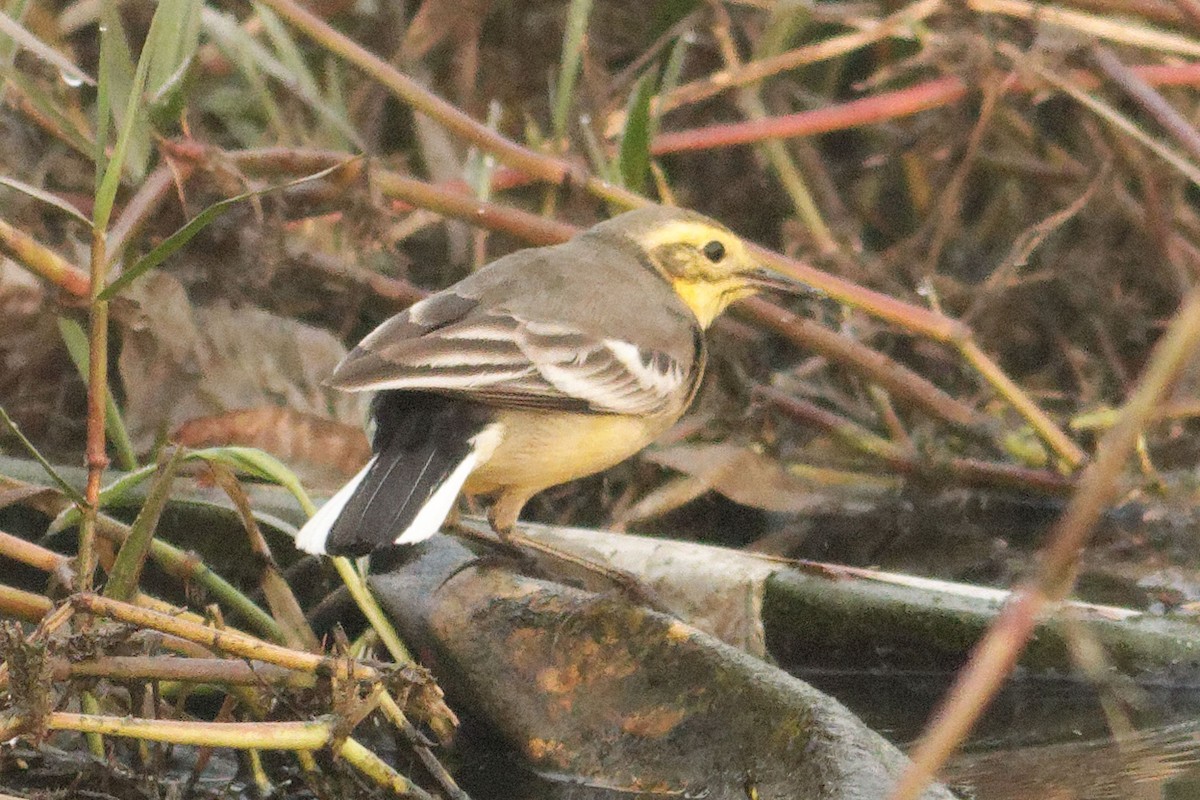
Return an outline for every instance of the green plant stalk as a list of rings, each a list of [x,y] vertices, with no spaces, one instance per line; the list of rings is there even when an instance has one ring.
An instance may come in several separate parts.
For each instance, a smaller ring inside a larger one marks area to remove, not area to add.
[[[415,660],[404,644],[350,560],[344,557],[334,557],[333,562],[335,567],[359,608],[376,631],[396,663],[407,665],[415,665]]]
[[[178,576],[184,576],[200,585],[227,610],[244,618],[250,628],[265,638],[281,643],[285,638],[280,627],[270,615],[234,586],[214,571],[179,549],[159,539],[152,539],[150,547],[150,556],[165,569]],[[114,525],[121,524],[112,519]]]
[[[152,539],[150,545],[150,557],[166,572],[176,578],[202,587],[229,612],[245,619],[249,628],[265,638],[278,643],[284,641],[283,631],[271,616],[237,588],[193,556],[160,539]],[[117,544],[123,544],[129,533],[129,526],[103,514],[97,514],[97,532]]]
[[[93,223],[90,258],[89,357],[87,404],[86,460],[88,472],[85,494],[86,503],[80,528],[77,561],[80,592],[91,590],[95,561],[95,539],[100,487],[104,470],[108,464],[105,435],[108,356],[108,303],[100,297],[107,277],[106,233],[138,107],[149,59],[144,52],[139,62],[127,102],[125,116],[110,159],[106,161],[104,148],[109,120],[107,101],[112,90],[117,54],[124,44],[119,24],[110,24],[102,28],[100,81],[98,85],[96,166],[97,176],[93,207]]]
[[[129,435],[111,390],[107,390],[105,395],[106,413],[106,429],[109,439],[115,450],[118,464],[121,469],[132,472],[140,467]],[[88,378],[90,361],[87,338],[78,324],[72,320],[60,317],[59,322],[60,333],[69,353],[82,379],[86,382]]]
[[[89,751],[94,758],[105,759],[105,748],[102,734],[96,731],[90,731],[85,734]],[[99,715],[101,711],[100,705],[93,692],[84,691],[81,698],[81,706],[84,713],[91,715]]]
[[[170,455],[160,461],[156,476],[148,492],[146,500],[117,555],[104,590],[105,596],[116,599],[130,601],[135,595],[143,566],[156,530],[158,521],[170,496],[171,488],[181,460],[182,448],[171,448]]]
[[[100,289],[104,284],[107,264],[105,256],[105,236],[102,227],[93,229],[91,253],[91,293],[87,406],[86,457],[88,473],[84,496],[85,502],[80,530],[77,559],[77,571],[80,591],[91,590],[95,563],[95,537],[100,488],[104,469],[108,464],[105,429],[107,388],[108,303],[98,298]]]
[[[250,628],[263,637],[280,643],[284,639],[281,629],[271,616],[231,584],[191,555],[160,539],[152,539],[149,556],[167,573],[178,580],[201,586],[230,612],[241,616]],[[83,506],[83,497],[48,464],[43,466],[63,489],[63,494],[46,497],[34,506],[38,510],[55,517],[60,529],[72,523],[65,515],[72,502]],[[129,533],[129,526],[98,511],[96,533],[121,547]],[[8,477],[13,474],[13,464],[10,458],[6,474],[0,474],[0,492],[43,484],[30,484],[34,477],[25,471],[19,471],[21,478]],[[118,482],[133,477],[125,474]],[[0,407],[0,421],[6,419]],[[126,487],[117,491],[118,496],[125,491]]]
[[[341,746],[339,756],[359,770],[378,785],[390,790],[399,796],[411,798],[415,800],[434,800],[433,796],[403,776],[376,755],[354,739],[348,738]]]
[[[272,456],[254,448],[236,447],[218,447],[194,452],[190,456],[214,460],[248,473],[277,483],[290,491],[309,518],[316,513],[317,508],[307,494],[298,478],[287,467]],[[410,665],[416,662],[401,640],[394,627],[349,560],[344,558],[334,558],[334,564],[356,603],[387,647],[396,663]]]
[[[265,743],[275,750],[314,750],[326,746],[334,734],[332,717],[323,717],[307,722],[277,722],[255,723],[183,721],[51,712],[47,721],[50,730],[71,730],[178,744],[246,749],[261,749]]]

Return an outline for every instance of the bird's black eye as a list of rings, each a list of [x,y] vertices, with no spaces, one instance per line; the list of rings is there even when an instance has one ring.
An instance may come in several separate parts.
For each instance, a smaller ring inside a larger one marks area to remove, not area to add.
[[[726,253],[724,245],[719,241],[714,240],[706,244],[702,249],[703,254],[714,263],[718,262],[723,259]]]

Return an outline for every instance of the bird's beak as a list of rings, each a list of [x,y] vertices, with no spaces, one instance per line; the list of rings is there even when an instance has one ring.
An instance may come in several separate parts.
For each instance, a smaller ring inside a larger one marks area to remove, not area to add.
[[[798,296],[805,296],[815,298],[823,296],[823,293],[816,289],[779,272],[761,267],[746,274],[748,283],[758,290],[776,291]]]

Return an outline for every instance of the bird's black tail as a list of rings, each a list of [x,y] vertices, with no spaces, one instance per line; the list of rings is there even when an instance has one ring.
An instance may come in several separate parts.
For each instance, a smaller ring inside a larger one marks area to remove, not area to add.
[[[307,522],[296,539],[298,548],[311,552],[351,556],[364,555],[381,546],[419,542],[437,531],[449,513],[477,460],[474,438],[489,424],[488,409],[456,399],[426,393],[385,391],[377,395],[371,409],[376,425],[373,446],[376,454],[361,471]]]

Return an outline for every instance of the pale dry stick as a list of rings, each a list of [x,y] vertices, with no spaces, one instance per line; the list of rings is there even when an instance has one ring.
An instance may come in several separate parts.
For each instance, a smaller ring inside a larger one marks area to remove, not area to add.
[[[1063,600],[1073,587],[1079,558],[1093,528],[1117,494],[1120,471],[1134,451],[1144,426],[1154,419],[1159,404],[1200,345],[1200,289],[1192,289],[1156,346],[1147,368],[1135,392],[1124,405],[1119,422],[1105,434],[1098,447],[1097,456],[1082,475],[1075,496],[1053,530],[1036,579],[1018,590],[974,649],[969,660],[911,754],[912,762],[891,796],[892,800],[915,800],[963,740],[1014,667],[1041,615]]]
[[[1110,49],[1095,43],[1092,49],[1094,61],[1099,69],[1135,100],[1189,152],[1193,159],[1200,160],[1200,133],[1192,123],[1164,99],[1162,95],[1118,58]]]
[[[12,617],[27,622],[35,622],[51,611],[53,607],[52,602],[43,595],[25,591],[0,583],[0,616]]]
[[[1111,168],[1106,164],[1088,184],[1083,193],[1063,208],[1050,214],[1024,231],[1014,241],[1007,255],[980,286],[976,287],[972,301],[960,318],[969,321],[982,311],[989,299],[1002,289],[1011,287],[1015,281],[1018,271],[1026,265],[1033,252],[1053,233],[1075,217],[1094,198],[1100,187],[1106,183],[1111,174]]]
[[[50,730],[69,730],[176,744],[254,750],[264,749],[302,751],[313,751],[332,743],[336,734],[335,720],[331,717],[305,722],[205,722],[106,716],[52,711],[46,718],[45,725]],[[338,754],[378,784],[400,796],[424,800],[433,800],[429,794],[403,776],[354,739],[348,738],[340,746]]]
[[[343,34],[335,30],[322,19],[293,0],[261,0],[264,4],[327,50],[353,64],[417,111],[433,119],[452,133],[497,157],[501,162],[555,185],[562,184],[576,175],[576,169],[566,161],[537,152],[516,143],[484,125],[441,98],[431,93],[388,63]]]
[[[703,79],[677,87],[665,97],[656,97],[652,102],[652,110],[659,114],[709,98],[731,88],[748,86],[786,71],[847,55],[884,39],[898,34],[905,28],[925,19],[942,7],[942,0],[919,0],[868,26],[862,30],[836,36],[773,56],[720,70]],[[610,115],[606,121],[605,134],[612,138],[625,127],[626,112],[622,110]]]
[[[333,740],[336,726],[333,718],[328,717],[306,722],[207,722],[127,717],[61,712],[51,712],[44,721],[48,729],[55,730],[68,730],[185,745],[224,747],[239,749],[260,749],[269,744],[269,749],[288,750],[314,750],[322,748]]]
[[[71,597],[71,605],[79,610],[131,624],[139,628],[149,628],[236,656],[259,660],[287,668],[327,674],[336,679],[375,682],[381,679],[380,672],[373,667],[343,658],[319,655],[291,649],[265,641],[241,632],[199,625],[177,617],[88,593],[82,593]]]
[[[1137,141],[1168,163],[1195,184],[1200,186],[1200,168],[1183,155],[1152,136],[1115,108],[1091,95],[1071,80],[1062,78],[1043,66],[1027,58],[1017,49],[1006,43],[999,43],[996,49],[1017,64],[1029,69],[1042,80],[1071,97],[1105,121]]]
[[[838,244],[826,222],[803,176],[784,142],[776,140],[768,140],[757,145],[777,174],[779,182],[792,200],[797,214],[805,224],[819,251],[824,252],[835,252],[838,248]],[[740,67],[741,63],[732,32],[732,24],[728,15],[718,3],[713,7],[716,20],[713,26],[713,31],[723,58],[730,69]],[[769,112],[756,87],[744,87],[737,94],[738,105],[747,118],[760,120],[769,117]]]
[[[1066,9],[1043,3],[1024,0],[968,0],[967,8],[981,14],[995,14],[1033,21],[1039,24],[1063,27],[1085,35],[1128,46],[1145,48],[1161,54],[1168,53],[1200,58],[1200,41],[1184,35],[1160,29],[1134,21],[1109,15],[1097,15]]]
[[[69,557],[42,547],[26,540],[0,530],[0,553],[7,558],[20,562],[52,574],[57,572],[69,564]]]

